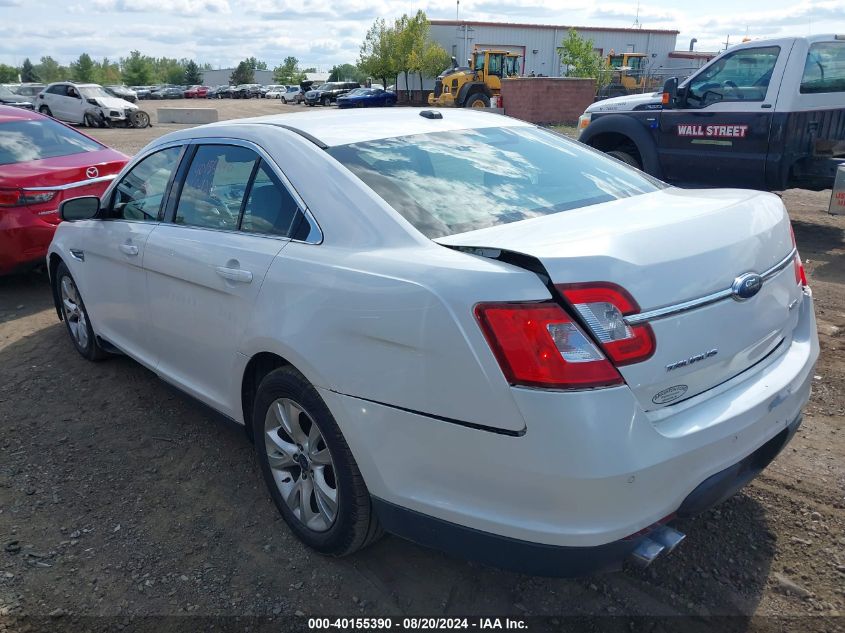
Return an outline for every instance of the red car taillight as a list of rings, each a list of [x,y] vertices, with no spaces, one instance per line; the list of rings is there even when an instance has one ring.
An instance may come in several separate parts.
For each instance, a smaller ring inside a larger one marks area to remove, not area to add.
[[[0,190],[0,206],[21,206],[48,202],[55,197],[57,192],[53,191],[31,191],[24,189],[8,189],[4,188]]]
[[[578,326],[560,306],[551,302],[538,303],[485,303],[476,305],[475,313],[484,334],[508,382],[515,385],[563,389],[580,389],[622,384],[622,379],[618,372]]]
[[[559,291],[575,309],[590,329],[606,354],[617,366],[641,362],[651,357],[655,353],[656,344],[651,327],[647,324],[630,326],[625,321],[624,317],[636,314],[640,311],[639,306],[626,290],[614,284],[603,282],[555,286]]]
[[[796,283],[804,287],[809,286],[806,275],[806,272],[797,249],[797,244],[792,226],[790,224],[790,231],[792,244],[795,251],[795,255],[793,261],[793,265]]]

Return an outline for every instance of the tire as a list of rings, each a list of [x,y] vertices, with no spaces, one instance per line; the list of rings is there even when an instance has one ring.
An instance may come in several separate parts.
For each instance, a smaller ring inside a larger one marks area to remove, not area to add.
[[[81,356],[90,361],[99,361],[109,356],[101,347],[92,328],[89,316],[75,282],[65,263],[61,262],[57,268],[54,282],[56,286],[56,296],[59,297],[61,314],[72,343]]]
[[[150,126],[150,119],[149,114],[142,110],[135,110],[130,116],[130,120],[133,127],[138,128],[145,128]]]
[[[327,107],[331,105],[331,101],[330,97],[324,97],[322,100],[322,105],[325,107]]]
[[[294,368],[288,366],[271,371],[260,383],[254,403],[252,425],[255,447],[262,474],[271,496],[280,513],[290,528],[305,544],[321,553],[334,556],[346,556],[366,547],[382,535],[383,531],[373,509],[371,498],[352,454],[330,411],[314,387]],[[331,494],[333,489],[335,506],[332,517]]]
[[[642,167],[636,157],[629,153],[622,150],[612,150],[605,153],[629,165],[638,169],[642,170]]]
[[[465,103],[465,107],[470,108],[490,108],[490,99],[485,94],[481,93],[477,93],[470,96]]]
[[[94,128],[99,127],[96,119],[93,115],[89,113],[85,113],[83,121],[83,126],[90,128]]]
[[[39,112],[47,116],[51,116],[52,118],[52,113],[49,107],[45,105],[44,105],[39,108]]]

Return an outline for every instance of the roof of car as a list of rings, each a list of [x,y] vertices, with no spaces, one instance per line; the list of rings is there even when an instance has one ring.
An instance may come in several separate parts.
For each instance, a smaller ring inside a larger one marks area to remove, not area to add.
[[[43,116],[34,112],[17,107],[0,105],[0,123],[25,120],[36,120],[40,118],[44,118]]]
[[[263,124],[288,128],[329,147],[380,139],[420,134],[429,132],[491,127],[532,127],[530,123],[492,113],[455,108],[444,109],[424,108],[397,108],[386,109],[379,108],[353,111],[337,110],[270,115],[259,117],[224,121],[186,130],[184,134],[174,133],[187,138],[201,136],[219,136],[223,130],[245,124]],[[439,112],[443,118],[426,118],[421,112]]]

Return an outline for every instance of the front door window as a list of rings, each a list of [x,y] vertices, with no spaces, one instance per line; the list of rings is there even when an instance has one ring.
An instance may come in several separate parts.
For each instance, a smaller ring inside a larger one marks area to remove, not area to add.
[[[719,102],[735,102],[740,101],[759,102],[765,99],[771,77],[780,52],[780,46],[768,46],[741,50],[723,57],[693,79],[688,86],[688,102],[691,107],[704,107]]]

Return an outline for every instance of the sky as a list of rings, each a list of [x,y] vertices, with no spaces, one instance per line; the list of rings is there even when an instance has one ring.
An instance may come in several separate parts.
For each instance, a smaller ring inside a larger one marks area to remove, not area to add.
[[[271,69],[287,55],[296,55],[303,67],[314,66],[326,71],[334,64],[355,62],[366,30],[378,18],[391,19],[422,8],[430,19],[455,19],[455,1],[315,0],[0,0],[0,62],[17,66],[28,56],[34,63],[45,54],[67,64],[85,51],[96,58],[118,59],[134,48],[152,56],[184,57],[210,63],[215,68],[231,67],[250,55],[266,61]],[[747,36],[753,38],[835,32],[845,34],[845,0],[756,0],[697,0],[606,2],[585,2],[581,0],[463,0],[460,4],[460,19],[566,25],[632,27],[637,19],[643,28],[678,29],[677,49],[687,49],[691,38],[697,38],[696,50],[721,50],[728,35],[732,44]]]

